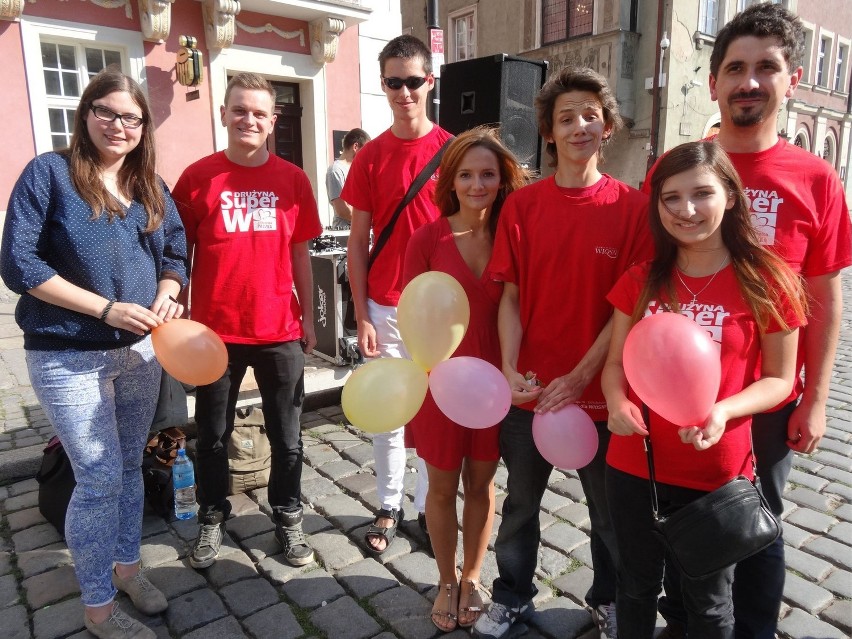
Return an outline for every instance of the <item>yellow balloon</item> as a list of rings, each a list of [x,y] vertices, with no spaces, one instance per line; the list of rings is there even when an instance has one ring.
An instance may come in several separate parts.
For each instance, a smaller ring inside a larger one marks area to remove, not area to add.
[[[342,406],[344,413],[351,424],[367,432],[376,433],[388,432],[405,425],[415,416],[422,406],[428,387],[428,376],[422,368],[411,360],[396,358],[382,358],[370,362],[356,369],[345,384],[342,393]]]
[[[431,271],[422,274],[411,280],[403,291],[399,301],[397,315],[399,331],[406,348],[414,361],[428,371],[451,356],[461,342],[468,327],[470,316],[470,306],[464,289],[455,278],[443,272]]]

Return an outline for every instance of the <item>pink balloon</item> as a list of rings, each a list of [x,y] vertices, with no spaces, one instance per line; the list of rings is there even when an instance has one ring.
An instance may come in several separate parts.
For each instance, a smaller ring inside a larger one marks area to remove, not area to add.
[[[623,355],[623,365],[627,380],[640,399],[653,411],[668,421],[679,426],[702,425],[716,402],[719,390],[721,377],[720,351],[707,332],[692,320],[680,313],[662,312],[644,318],[633,327],[626,338]]]
[[[491,364],[479,358],[463,356],[448,359],[437,364],[432,369],[429,376],[429,385],[434,401],[442,412],[453,421],[463,426],[474,429],[488,428],[500,422],[507,414],[511,405],[511,390],[503,374]]]
[[[596,454],[599,443],[597,429],[593,421],[585,411],[574,404],[570,404],[554,412],[535,414],[532,425],[532,435],[539,452],[551,465],[564,470],[573,470],[581,468],[590,463]]]

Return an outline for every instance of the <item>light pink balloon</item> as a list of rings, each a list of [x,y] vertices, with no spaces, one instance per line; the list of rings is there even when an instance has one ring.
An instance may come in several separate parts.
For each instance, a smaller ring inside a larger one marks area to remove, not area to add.
[[[640,399],[653,411],[677,426],[696,426],[704,423],[716,401],[719,391],[721,375],[720,350],[704,329],[687,317],[678,313],[662,312],[644,318],[633,327],[626,338],[623,354],[623,365],[627,380]]]
[[[534,415],[532,429],[533,438],[540,454],[551,464],[559,469],[572,470],[582,468],[591,462],[597,451],[599,443],[597,429],[593,421],[585,411],[574,404],[570,404],[558,410]]]
[[[432,369],[429,376],[429,387],[436,405],[451,420],[463,426],[474,429],[488,428],[500,422],[507,414],[511,405],[511,390],[503,374],[491,364],[479,358],[463,356],[448,359],[437,364]]]

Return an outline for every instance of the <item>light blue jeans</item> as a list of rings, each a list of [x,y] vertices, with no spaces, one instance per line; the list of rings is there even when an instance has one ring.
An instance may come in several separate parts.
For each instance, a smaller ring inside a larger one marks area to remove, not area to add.
[[[141,458],[158,399],[161,367],[154,357],[150,336],[131,346],[104,351],[27,351],[26,356],[31,383],[37,397],[68,454],[77,484],[67,511],[65,529],[66,541],[73,559],[84,605],[94,607],[109,604],[117,593],[111,581],[112,563],[131,564],[139,562],[144,492],[141,470]]]

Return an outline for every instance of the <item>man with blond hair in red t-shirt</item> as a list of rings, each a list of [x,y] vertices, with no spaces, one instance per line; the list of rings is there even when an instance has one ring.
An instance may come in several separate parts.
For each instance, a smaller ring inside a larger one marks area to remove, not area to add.
[[[268,498],[276,526],[275,535],[289,564],[299,566],[312,562],[315,555],[303,536],[300,485],[303,453],[299,419],[304,392],[304,352],[310,352],[316,343],[313,325],[312,276],[307,243],[323,231],[311,185],[302,169],[269,153],[265,144],[275,122],[273,87],[258,74],[240,73],[229,81],[220,115],[228,133],[228,148],[198,161],[184,171],[172,192],[184,223],[191,260],[191,317],[215,330],[227,346],[229,363],[224,375],[212,384],[198,387],[196,394],[196,421],[198,426],[197,469],[200,531],[189,560],[193,568],[208,568],[217,559],[230,509],[228,499],[228,442],[233,429],[238,389],[249,365],[253,368],[261,396],[266,432],[272,449]]]

